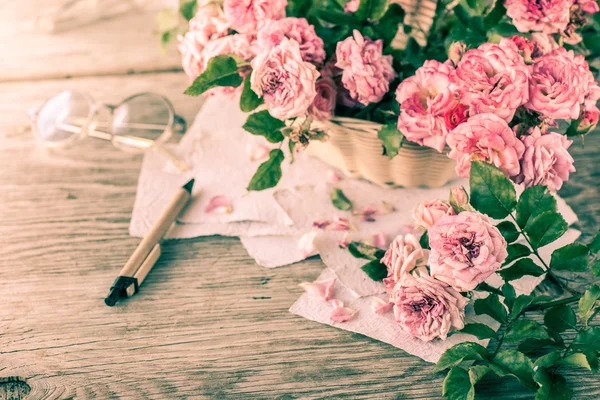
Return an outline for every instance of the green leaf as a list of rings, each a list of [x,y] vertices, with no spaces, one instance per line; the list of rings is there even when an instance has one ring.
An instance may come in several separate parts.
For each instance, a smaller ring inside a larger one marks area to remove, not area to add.
[[[516,206],[516,219],[519,227],[523,228],[526,226],[530,219],[546,211],[557,211],[557,205],[556,200],[545,186],[534,186],[527,189],[522,193]]]
[[[464,326],[462,330],[450,332],[453,334],[461,333],[462,334],[469,334],[474,336],[481,340],[483,339],[496,338],[497,336],[495,331],[487,325],[479,323],[464,324]]]
[[[397,154],[402,144],[404,137],[400,131],[396,128],[396,123],[390,123],[392,124],[383,125],[378,133],[378,137],[383,143],[384,150],[386,155],[392,160]]]
[[[516,320],[512,325],[509,331],[506,332],[504,338],[508,341],[520,341],[526,339],[539,339],[537,340],[551,339],[545,327],[538,323],[534,321],[530,320]]]
[[[498,295],[494,294],[490,294],[489,296],[483,299],[479,299],[475,300],[474,305],[475,314],[479,315],[483,314],[488,315],[497,321],[504,324],[507,320],[507,312],[504,306],[500,301]]]
[[[503,221],[496,226],[502,235],[508,243],[512,243],[518,239],[520,234],[515,226],[512,222],[508,221]]]
[[[228,55],[219,55],[212,58],[208,63],[205,71],[196,78],[190,87],[188,87],[184,93],[193,96],[198,96],[210,89],[216,87],[237,87],[244,81],[238,72],[238,67],[234,58]]]
[[[516,293],[514,287],[509,283],[505,283],[502,287],[502,293],[504,297],[504,302],[506,306],[510,309],[513,307],[514,301],[516,297]]]
[[[401,6],[397,3],[393,3],[388,6],[388,8],[386,12],[378,22],[378,23],[372,26],[384,42],[384,48],[392,42],[396,35],[400,25],[404,22],[405,12]]]
[[[494,8],[484,17],[484,23],[486,30],[489,30],[497,25],[502,19],[506,13],[506,9],[504,6],[503,1],[499,0],[496,0]]]
[[[542,378],[539,379],[541,386],[536,392],[535,396],[535,400],[570,400],[572,397],[572,391],[568,386],[564,377],[555,373],[551,374],[544,369],[542,369],[535,374]]]
[[[348,198],[345,195],[342,190],[338,189],[339,188],[334,188],[331,193],[331,200],[333,205],[338,209],[344,211],[348,211],[352,209],[352,204]]]
[[[594,311],[594,309],[600,296],[600,286],[594,284],[591,288],[586,291],[579,301],[579,306],[578,313],[579,317],[583,323],[587,324],[587,322],[591,317]]]
[[[596,372],[598,369],[598,360],[596,355],[592,353],[573,353],[564,358],[557,363],[563,365],[574,367],[579,367],[587,369],[587,370]]]
[[[377,247],[368,245],[360,242],[351,242],[348,247],[349,252],[355,257],[370,260],[375,260],[379,261],[384,255],[386,251]]]
[[[498,295],[503,295],[503,294],[502,290],[490,285],[484,281],[485,282],[483,282],[476,286],[475,291],[481,292],[485,291],[486,292],[494,293]]]
[[[449,369],[459,365],[462,361],[469,360],[483,360],[488,358],[487,351],[483,346],[476,343],[470,342],[463,342],[455,345],[444,352],[434,368],[434,372],[439,372],[445,369]]]
[[[250,112],[257,108],[257,107],[263,103],[263,99],[258,97],[255,92],[251,89],[250,76],[249,74],[244,81],[243,90],[240,97],[240,109],[244,112]]]
[[[388,4],[388,0],[360,0],[359,8],[356,12],[356,16],[361,20],[367,20],[376,21],[383,17],[387,8]]]
[[[537,353],[543,350],[549,350],[562,349],[565,347],[553,340],[547,339],[526,339],[518,345],[518,350],[524,354]]]
[[[361,268],[372,280],[377,281],[381,281],[387,277],[387,267],[378,260],[373,260],[366,264],[361,267]]]
[[[600,276],[600,258],[597,258],[592,265],[592,272],[594,276]]]
[[[284,159],[284,153],[279,149],[272,149],[269,154],[269,159],[260,165],[251,180],[247,188],[250,191],[261,191],[276,186],[282,175],[281,164]]]
[[[530,276],[540,276],[546,272],[531,259],[529,258],[522,258],[517,261],[511,266],[498,271],[497,273],[506,281],[510,281],[515,280],[527,275]]]
[[[494,358],[494,364],[490,364],[490,367],[495,371],[508,373],[516,377],[520,381],[522,385],[532,390],[536,390],[538,386],[533,377],[533,364],[531,360],[521,352],[514,350],[500,350]],[[496,368],[497,365],[500,369]]]
[[[523,295],[519,295],[515,300],[513,306],[511,310],[511,317],[514,321],[521,313],[525,311],[528,307],[548,301],[552,300],[552,298],[548,296],[539,296]]]
[[[587,270],[588,266],[588,258],[589,250],[587,246],[577,243],[571,243],[554,251],[551,256],[550,268],[556,270],[566,270],[574,272],[582,272]]]
[[[474,396],[475,390],[470,380],[470,377],[468,373],[465,369],[458,367],[453,367],[448,373],[443,383],[443,399],[448,400],[473,400]]]
[[[468,371],[471,384],[474,385],[480,381],[484,376],[488,374],[491,370],[490,368],[484,365],[477,365],[469,368],[469,371]]]
[[[537,367],[543,367],[545,368],[550,367],[555,365],[555,364],[562,356],[560,351],[553,351],[551,352],[546,354],[538,358],[534,363],[534,368]]]
[[[531,253],[530,249],[524,245],[519,243],[515,243],[507,246],[508,255],[504,262],[504,265],[508,265],[515,260],[530,255]]]
[[[560,213],[553,211],[546,211],[530,219],[524,229],[525,232],[530,240],[531,245],[536,249],[553,242],[562,236],[568,230],[568,225]]]
[[[590,244],[588,244],[588,248],[590,252],[594,254],[600,252],[600,231],[594,238]]]
[[[197,8],[197,1],[195,0],[180,0],[179,11],[182,16],[188,21],[192,19],[195,16]]]
[[[419,240],[419,242],[422,248],[425,249],[430,249],[428,231],[425,231],[421,236]]]
[[[500,219],[505,218],[508,214],[514,210],[516,203],[516,194],[514,186],[508,178],[495,166],[479,161],[475,161],[471,163],[470,182],[470,201],[474,208],[482,213],[489,215],[491,218]]]
[[[243,127],[247,131],[254,135],[264,136],[270,143],[277,143],[283,141],[284,137],[280,130],[285,126],[284,122],[271,116],[267,110],[263,110],[249,115]]]
[[[312,5],[312,0],[288,0],[288,3],[286,7],[286,17],[305,17],[309,11]]]
[[[577,319],[575,313],[572,308],[567,305],[561,305],[556,307],[550,308],[546,313],[544,317],[544,323],[548,328],[558,332],[563,332],[569,329],[574,329],[577,324]]]
[[[579,331],[576,336],[573,342],[572,347],[574,349],[582,350],[583,351],[600,352],[600,327],[591,327],[584,330]]]

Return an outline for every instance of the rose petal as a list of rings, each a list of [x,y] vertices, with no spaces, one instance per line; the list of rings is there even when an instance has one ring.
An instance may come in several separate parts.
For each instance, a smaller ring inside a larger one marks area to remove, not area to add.
[[[372,236],[372,242],[375,247],[383,248],[386,247],[387,243],[387,239],[385,233],[381,232],[380,232]]]
[[[250,160],[252,162],[259,160],[266,159],[268,155],[270,150],[267,146],[258,144],[247,144],[246,150]]]
[[[313,222],[313,228],[321,229],[325,229],[326,227],[330,225],[330,221],[322,219],[321,220],[317,220]]]
[[[300,238],[298,243],[298,247],[304,257],[308,257],[315,254],[314,241],[315,236],[316,237],[317,231],[312,231],[305,234]]]
[[[331,313],[330,315],[330,319],[334,322],[347,322],[353,319],[353,318],[357,311],[353,309],[346,307],[341,306],[343,307],[334,308]]]
[[[333,217],[333,221],[332,223],[329,227],[329,229],[337,231],[346,231],[350,229],[350,223],[348,219],[336,215]]]
[[[317,298],[321,300],[327,301],[331,296],[332,292],[336,279],[332,278],[333,279],[328,280],[309,282],[304,282],[298,285],[304,289],[309,297]]]
[[[342,177],[337,171],[330,169],[327,174],[330,181],[334,183],[337,182],[339,182],[342,178]]]
[[[222,195],[218,195],[211,198],[208,202],[204,208],[204,212],[208,214],[230,214],[233,210],[231,202],[227,197]]]
[[[333,299],[331,302],[331,303],[334,308],[335,309],[344,307],[343,301],[338,299]]]
[[[375,313],[380,314],[386,313],[390,311],[393,307],[394,303],[384,300],[378,297],[373,297],[371,303],[371,308]]]

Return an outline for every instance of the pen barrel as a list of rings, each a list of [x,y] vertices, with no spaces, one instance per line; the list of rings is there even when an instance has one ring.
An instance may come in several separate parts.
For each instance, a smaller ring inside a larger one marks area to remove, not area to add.
[[[135,278],[137,284],[134,286],[130,286],[126,289],[126,293],[127,297],[133,296],[137,292],[152,268],[156,263],[160,257],[161,253],[161,249],[160,244],[156,244],[148,256],[144,261],[133,277]]]
[[[144,237],[120,272],[120,276],[133,276],[148,257],[153,248],[159,243],[184,207],[190,197],[190,193],[184,189],[179,189],[178,193],[174,197],[159,217],[152,227],[149,233]]]

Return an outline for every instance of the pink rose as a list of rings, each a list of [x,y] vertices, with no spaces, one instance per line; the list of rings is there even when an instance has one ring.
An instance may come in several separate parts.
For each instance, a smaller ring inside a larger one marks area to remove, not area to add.
[[[424,201],[418,204],[413,208],[412,215],[416,225],[429,230],[443,215],[454,215],[454,210],[448,202],[440,200],[427,200],[429,201]]]
[[[542,185],[546,186],[551,190],[559,190],[562,186],[563,181],[568,181],[570,172],[575,172],[574,161],[568,151],[572,141],[560,134],[552,132],[543,135],[538,127],[534,127],[530,134],[521,138],[525,146],[525,152],[521,161],[521,173],[514,179],[518,183],[522,183],[527,187],[538,185]]]
[[[200,7],[194,17],[189,22],[189,30],[197,33],[196,39],[201,45],[205,46],[210,41],[228,35],[229,23],[225,17],[222,9],[214,3],[210,3],[210,4]]]
[[[357,11],[359,7],[360,3],[360,0],[349,0],[344,6],[344,12],[347,13],[353,13]]]
[[[449,157],[457,160],[456,173],[462,177],[469,177],[471,161],[480,160],[494,165],[503,171],[509,177],[519,174],[520,168],[519,161],[524,151],[524,146],[504,120],[494,114],[479,114],[471,118],[448,134],[447,139],[448,144],[451,149]]]
[[[366,105],[380,101],[389,89],[389,82],[395,78],[396,74],[392,66],[392,56],[382,54],[383,44],[381,40],[373,41],[369,38],[365,38],[355,29],[352,37],[348,37],[343,42],[338,42],[336,52],[337,62],[335,66],[343,70],[342,77],[342,83],[349,92],[352,99]]]
[[[533,42],[526,38],[521,36],[515,35],[511,39],[515,45],[518,49],[520,54],[525,62],[532,62],[532,55],[534,51],[535,46]]]
[[[331,118],[336,104],[337,88],[332,78],[323,76],[316,82],[316,96],[308,111],[313,119],[321,121],[327,120]]]
[[[529,102],[525,104],[526,108],[536,111],[549,118],[556,119],[577,119],[579,115],[586,96],[590,90],[590,84],[594,82],[593,77],[585,72],[584,60],[575,57],[572,51],[567,51],[563,48],[559,48],[537,59],[530,69],[529,94],[530,92]]]
[[[251,88],[258,96],[262,96],[268,109],[273,117],[284,120],[305,115],[309,107],[314,101],[316,94],[315,84],[319,74],[313,64],[303,61],[298,43],[294,40],[284,38],[279,45],[266,52],[260,54],[252,61]]]
[[[503,237],[487,216],[472,212],[464,211],[457,215],[447,216],[442,217],[429,231],[429,241],[431,249],[429,263],[432,276],[447,283],[456,289],[462,291],[472,290],[491,275],[498,270],[507,256],[507,244]]]
[[[575,2],[584,12],[589,14],[593,14],[597,13],[600,9],[598,5],[596,0],[576,0]]]
[[[533,58],[537,58],[545,55],[560,47],[553,37],[548,34],[537,32],[531,33],[531,40],[534,47],[532,55]]]
[[[506,14],[511,18],[514,25],[520,32],[539,31],[550,34],[559,32],[565,30],[570,18],[570,8],[573,4],[573,0],[505,0]]]
[[[287,0],[225,0],[223,6],[225,15],[229,21],[232,28],[239,32],[253,34],[268,20],[277,20],[285,17],[285,8],[287,4]]]
[[[182,66],[189,79],[193,81],[197,77],[203,72],[204,68],[203,50],[205,45],[203,32],[190,31],[183,35],[179,35],[177,39],[177,46],[182,58]]]
[[[499,44],[485,43],[478,48],[467,51],[457,65],[455,72],[451,76],[451,82],[456,85],[462,103],[469,106],[471,116],[484,113],[493,113],[510,123],[517,108],[526,102],[529,96],[527,84],[528,80],[528,73],[527,68],[517,46],[509,39],[503,38]]]
[[[391,298],[394,304],[394,315],[396,320],[404,330],[414,337],[424,341],[430,341],[438,337],[444,340],[452,329],[461,330],[464,326],[464,308],[469,301],[456,290],[446,284],[427,275],[422,276],[408,275],[403,280],[395,285]]]
[[[258,31],[255,45],[257,54],[267,51],[276,46],[281,42],[284,37],[296,40],[299,44],[300,50],[303,60],[319,65],[323,63],[326,55],[324,49],[324,44],[322,39],[315,34],[314,26],[310,25],[305,18],[285,18],[275,21],[267,21],[262,28]]]
[[[434,60],[428,60],[416,72],[414,76],[408,78],[401,82],[396,91],[396,99],[400,104],[400,115],[398,121],[398,128],[405,136],[410,141],[433,148],[440,152],[444,149],[447,134],[449,129],[446,119],[453,120],[451,116],[459,104],[456,96],[451,90],[450,74],[454,71],[448,63],[444,64]],[[459,119],[463,120],[464,112],[459,114]]]
[[[387,267],[388,273],[388,278],[392,278],[394,283],[401,281],[403,277],[410,273],[414,269],[420,267],[426,267],[429,255],[429,251],[422,248],[418,240],[411,233],[404,236],[400,235],[393,240],[381,261]]]

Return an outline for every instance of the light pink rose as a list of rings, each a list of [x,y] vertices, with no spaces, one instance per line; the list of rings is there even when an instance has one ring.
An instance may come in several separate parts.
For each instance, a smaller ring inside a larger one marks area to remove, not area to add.
[[[415,75],[402,81],[396,91],[396,99],[400,104],[400,115],[398,121],[398,128],[408,140],[435,149],[440,152],[444,149],[448,132],[451,128],[446,121],[452,121],[451,115],[456,111],[459,106],[458,98],[451,89],[450,75],[454,72],[452,66],[448,63],[443,64],[434,60],[428,60],[416,71]],[[461,122],[465,114],[462,113],[460,118]]]
[[[251,88],[258,96],[262,96],[272,116],[284,120],[305,115],[316,96],[315,84],[319,74],[314,65],[308,62],[303,61],[298,43],[294,40],[284,38],[279,45],[266,52],[260,54],[252,61]]]
[[[313,119],[321,121],[327,120],[331,118],[336,104],[337,88],[334,81],[329,77],[322,76],[316,83],[316,95],[314,100],[309,109],[309,113]]]
[[[215,3],[211,3],[199,8],[196,14],[189,22],[189,30],[197,33],[196,39],[200,44],[205,45],[210,41],[228,35],[229,23],[224,14],[222,9]]]
[[[265,22],[264,26],[258,31],[255,46],[257,54],[267,51],[281,42],[284,37],[296,40],[299,44],[300,50],[303,60],[318,65],[322,64],[325,58],[324,44],[322,39],[316,35],[313,24],[311,26],[305,18],[293,18],[289,17],[274,21],[274,20]]]
[[[193,80],[203,72],[204,68],[204,63],[203,52],[205,44],[204,39],[204,35],[202,32],[190,31],[183,35],[179,35],[177,39],[177,46],[182,58],[182,66],[189,79]]]
[[[252,34],[256,33],[261,26],[268,20],[277,20],[285,17],[285,9],[287,5],[287,0],[224,0],[224,12],[232,28],[238,32]]]
[[[531,33],[531,40],[534,46],[534,49],[532,55],[533,58],[537,58],[545,55],[560,47],[553,37],[548,34],[537,32]]]
[[[415,206],[412,211],[412,216],[416,225],[427,229],[431,228],[443,215],[453,215],[454,213],[453,209],[448,202],[440,200],[428,200],[420,203]]]
[[[543,135],[538,127],[534,127],[529,134],[521,138],[525,146],[525,152],[521,161],[521,173],[514,179],[518,183],[522,183],[527,187],[538,185],[542,185],[546,186],[551,190],[558,190],[562,187],[563,181],[568,181],[570,172],[575,172],[574,161],[568,151],[572,141],[560,134],[552,132]]]
[[[349,0],[344,6],[344,12],[347,13],[353,13],[357,11],[359,7],[360,3],[360,0]]]
[[[550,34],[559,32],[565,30],[570,18],[570,8],[573,4],[573,0],[505,0],[506,14],[511,18],[514,25],[521,32],[537,31]]]
[[[405,331],[423,341],[430,341],[438,337],[444,341],[451,330],[461,330],[464,326],[464,308],[469,301],[457,291],[448,285],[430,276],[407,275],[401,282],[397,283],[393,289],[391,299],[394,303],[394,315],[396,320]]]
[[[593,14],[597,13],[600,9],[598,5],[596,0],[576,0],[575,2],[584,12],[589,14]]]
[[[457,215],[442,217],[429,231],[429,241],[431,249],[429,263],[432,276],[447,283],[459,291],[468,291],[473,289],[500,268],[507,255],[507,244],[497,228],[492,225],[491,221],[487,216],[472,212],[464,211]]]
[[[461,59],[451,77],[452,83],[456,85],[456,89],[460,96],[461,102],[469,106],[469,116],[485,113],[493,113],[510,123],[517,108],[526,102],[529,96],[528,89],[528,72],[522,56],[519,54],[519,50],[512,40],[503,37],[499,44],[485,43],[478,48],[467,51]]]
[[[252,49],[250,41],[247,35],[241,34],[233,34],[235,35],[230,35],[210,41],[205,47],[202,54],[203,62],[202,71],[204,71],[211,59],[219,55],[233,54],[246,61],[251,61],[255,55]],[[230,87],[218,87],[210,90],[206,93],[208,94],[222,93],[240,95],[243,88],[241,84],[238,88]],[[244,78],[249,72],[249,68],[241,68],[239,72]]]
[[[353,100],[357,101],[364,105],[379,102],[389,90],[389,82],[397,76],[392,66],[392,56],[382,54],[383,44],[381,40],[373,41],[369,38],[365,38],[355,29],[352,36],[337,44],[336,54],[337,62],[335,66],[343,70],[342,77],[342,82]]]
[[[509,177],[517,175],[520,170],[519,161],[524,151],[524,146],[504,120],[494,114],[479,114],[471,118],[448,134],[447,139],[448,144],[451,149],[449,156],[457,161],[456,173],[462,177],[469,177],[471,161],[478,160],[492,164],[500,169]]]
[[[581,107],[590,91],[590,84],[595,83],[592,75],[586,73],[585,68],[587,64],[584,59],[576,57],[572,51],[568,51],[563,48],[559,48],[539,58],[530,68],[529,93],[530,93],[529,102],[525,104],[526,108],[536,111],[548,118],[557,119],[576,119],[580,116]]]
[[[387,267],[388,273],[388,278],[392,278],[394,282],[398,282],[405,276],[410,273],[413,269],[426,266],[429,255],[429,251],[422,248],[417,238],[411,234],[397,236],[390,245],[381,261]]]

